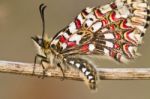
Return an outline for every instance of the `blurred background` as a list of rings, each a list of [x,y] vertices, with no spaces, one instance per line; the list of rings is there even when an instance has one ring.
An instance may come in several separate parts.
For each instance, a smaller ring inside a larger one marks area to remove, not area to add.
[[[32,63],[34,59],[36,52],[34,45],[30,37],[36,35],[41,35],[42,28],[41,23],[40,15],[39,14],[38,7],[41,3],[45,3],[48,7],[47,7],[45,16],[46,20],[46,31],[51,38],[61,29],[70,23],[77,14],[84,8],[88,6],[93,7],[91,6],[103,5],[111,1],[106,0],[0,0],[0,60],[27,62]],[[88,89],[83,82],[73,81],[68,80],[62,81],[58,79],[49,78],[41,79],[35,77],[23,76],[8,74],[0,73],[0,99],[150,99],[150,80],[143,80],[134,81],[130,80],[118,81],[120,80],[114,81],[109,80],[105,81],[101,81],[98,86],[98,93],[91,93]],[[122,67],[120,68],[129,67],[150,67],[150,52],[149,54],[150,48],[149,44],[150,42],[150,27],[145,36],[143,46],[138,51],[143,55],[136,60],[127,65],[123,65],[113,62],[106,60],[101,60],[95,64],[101,67]],[[97,61],[95,58],[93,61]]]

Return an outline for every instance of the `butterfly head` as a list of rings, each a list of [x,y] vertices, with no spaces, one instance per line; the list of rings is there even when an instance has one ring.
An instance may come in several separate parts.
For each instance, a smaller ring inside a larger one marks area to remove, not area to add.
[[[31,37],[31,38],[35,44],[41,48],[42,49],[49,49],[50,47],[50,39],[47,37],[46,36],[43,40],[43,38],[39,36],[34,36],[36,37]]]
[[[50,44],[51,40],[47,37],[46,36],[43,40],[43,38],[39,36],[33,36],[35,37],[31,37],[31,38],[33,41],[37,49],[39,55],[46,56],[51,53]]]

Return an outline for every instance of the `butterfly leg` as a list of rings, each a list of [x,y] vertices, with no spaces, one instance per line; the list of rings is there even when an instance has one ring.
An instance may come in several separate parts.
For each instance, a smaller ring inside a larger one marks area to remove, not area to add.
[[[45,60],[47,59],[42,59],[40,63],[42,65],[43,71],[42,79],[44,79],[46,73],[46,69],[43,63],[45,63],[49,64],[49,61]]]
[[[35,72],[35,69],[37,61],[37,58],[41,56],[42,55],[36,54],[34,60],[34,64],[32,73],[34,76]]]
[[[45,68],[43,64],[43,62],[48,63],[50,62],[48,60],[47,62],[47,57],[41,56],[43,55],[36,54],[34,61],[34,65],[32,74],[34,75],[35,71],[35,69],[38,57],[39,58],[41,58],[40,64],[42,65],[43,71],[43,77],[41,78],[44,78],[45,74]]]
[[[62,73],[62,80],[61,78],[62,82],[65,78],[64,70],[63,69],[60,63],[57,64],[57,65],[60,69]]]
[[[96,69],[91,65],[93,64],[91,64],[87,61],[83,59],[79,58],[66,58],[66,60],[68,64],[68,65],[72,66],[78,70],[83,74],[83,79],[84,77],[85,82],[89,87],[90,89],[95,90],[96,88],[97,74]]]

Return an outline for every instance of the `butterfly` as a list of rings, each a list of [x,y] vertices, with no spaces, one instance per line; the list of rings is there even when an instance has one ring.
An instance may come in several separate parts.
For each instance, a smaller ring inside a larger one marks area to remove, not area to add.
[[[110,57],[116,61],[121,63],[125,63],[136,58],[138,55],[137,49],[143,42],[143,38],[148,27],[150,22],[150,7],[147,0],[117,0],[105,5],[94,7],[88,7],[82,10],[75,18],[70,24],[56,34],[53,38],[49,38],[45,33],[45,26],[44,11],[47,5],[41,4],[39,7],[41,17],[43,24],[43,29],[42,36],[38,36],[32,37],[32,39],[38,49],[38,53],[35,57],[35,65],[37,58],[41,58],[40,62],[43,68],[43,75],[50,67],[59,67],[62,72],[65,78],[64,70],[72,67],[80,71],[83,76],[84,80],[88,85],[90,89],[94,90],[97,88],[97,84],[98,78],[96,68],[93,64],[79,56],[84,55],[94,55],[101,56]],[[46,62],[51,66],[45,67],[44,63]]]

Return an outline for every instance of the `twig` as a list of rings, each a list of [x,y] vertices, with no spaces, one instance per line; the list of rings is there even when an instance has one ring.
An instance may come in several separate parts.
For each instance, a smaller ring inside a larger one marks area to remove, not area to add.
[[[150,80],[150,68],[99,68],[98,70],[98,74],[101,80]],[[40,65],[36,65],[35,73],[34,75],[32,74],[33,70],[33,64],[29,63],[14,62],[6,61],[0,61],[0,72],[7,73],[18,74],[22,75],[26,75],[41,76],[43,73],[43,71]],[[82,75],[81,77],[80,72],[73,69],[71,69],[67,71],[66,70],[65,75],[66,79],[68,79],[82,81]],[[46,76],[51,77],[57,78],[61,78],[62,76],[62,72],[57,68],[53,69],[51,68],[46,74]]]

